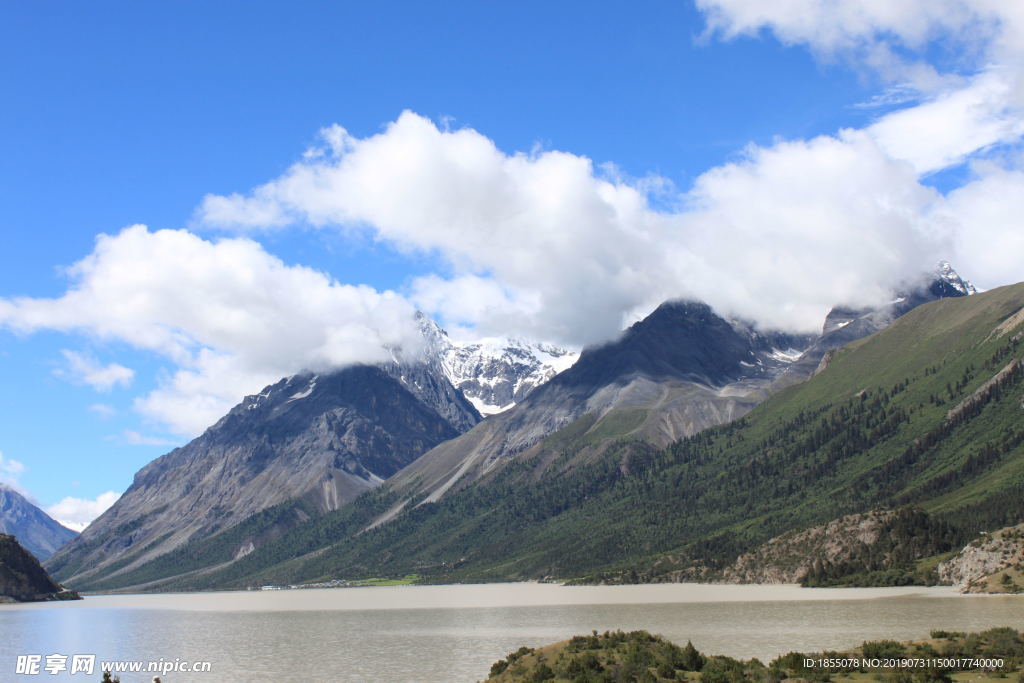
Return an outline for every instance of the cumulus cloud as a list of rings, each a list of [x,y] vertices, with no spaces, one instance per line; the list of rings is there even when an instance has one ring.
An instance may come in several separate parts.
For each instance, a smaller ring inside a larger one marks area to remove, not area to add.
[[[997,144],[1016,142],[1024,133],[1022,114],[1021,74],[1002,67],[992,67],[976,77],[966,86],[943,93],[917,106],[888,114],[867,129],[890,156],[911,162],[918,173],[928,173],[961,163],[975,152]]]
[[[916,104],[882,116],[866,129],[888,156],[909,162],[920,175],[962,164],[979,154],[1016,148],[1024,136],[1024,3],[1004,0],[911,0],[895,3],[884,0],[794,0],[784,3],[765,3],[758,0],[696,0],[708,18],[709,32],[727,39],[769,31],[784,43],[805,45],[822,57],[855,61],[900,84],[889,90]],[[945,231],[955,245],[950,253],[962,271],[987,288],[1024,279],[1018,255],[1024,245],[1019,218],[1023,214],[1024,178],[1021,156],[1003,155],[1000,163],[972,162],[971,179],[938,203],[928,217],[936,231]],[[950,54],[941,71],[923,62],[927,42],[946,46]]]
[[[420,341],[410,304],[398,295],[361,286],[342,285],[316,270],[285,264],[248,238],[208,241],[184,230],[151,231],[138,224],[115,235],[99,235],[94,251],[69,269],[70,288],[59,298],[0,298],[0,323],[17,331],[55,330],[83,332],[101,339],[116,340],[163,355],[174,365],[153,392],[137,400],[136,408],[182,435],[194,435],[216,420],[241,397],[294,372],[385,360],[395,347],[413,351]],[[99,384],[119,382],[126,374],[108,366],[92,379]],[[64,355],[73,363],[82,359],[72,353]],[[96,370],[88,361],[79,364],[86,370]]]
[[[88,524],[114,504],[119,499],[120,495],[112,491],[106,491],[93,500],[70,497],[66,497],[57,503],[45,509],[46,513],[66,527],[80,532],[86,528]]]
[[[985,288],[1024,280],[1021,257],[1024,250],[1024,171],[1009,169],[1002,166],[983,164],[977,167],[979,178],[950,193],[943,210],[943,217],[958,228],[955,233],[957,241],[955,252],[962,271],[970,274]]]
[[[675,263],[691,262],[680,278],[696,276],[701,283],[699,296],[714,306],[767,326],[811,330],[820,324],[824,310],[836,303],[859,305],[882,303],[905,280],[928,269],[950,246],[943,233],[934,229],[929,217],[942,197],[919,183],[911,166],[888,157],[867,133],[845,130],[838,137],[824,136],[808,141],[781,142],[770,148],[751,147],[743,161],[716,168],[699,177],[688,196],[691,210],[680,219],[694,228],[673,259]]]
[[[298,222],[356,230],[369,225],[378,237],[407,250],[436,250],[450,261],[454,276],[427,275],[412,284],[413,300],[448,323],[475,325],[482,334],[517,334],[572,344],[599,342],[617,334],[624,322],[670,297],[692,297],[769,327],[809,330],[818,328],[827,309],[837,303],[864,305],[883,302],[900,279],[927,269],[944,250],[944,238],[930,230],[925,219],[940,195],[920,184],[912,164],[888,156],[873,136],[856,130],[806,141],[779,142],[771,148],[749,147],[740,160],[706,172],[688,192],[670,199],[679,209],[665,212],[652,208],[648,190],[661,184],[609,175],[585,157],[555,151],[507,155],[474,129],[442,130],[423,117],[407,111],[378,135],[358,140],[336,126],[324,132],[324,149],[296,164],[281,177],[244,195],[206,197],[198,218],[209,225],[239,229],[268,228]]]
[[[100,392],[109,392],[116,384],[125,387],[130,386],[135,374],[133,370],[117,363],[102,365],[90,354],[63,349],[61,353],[66,361],[66,366],[55,370],[56,375],[74,382],[87,384]]]

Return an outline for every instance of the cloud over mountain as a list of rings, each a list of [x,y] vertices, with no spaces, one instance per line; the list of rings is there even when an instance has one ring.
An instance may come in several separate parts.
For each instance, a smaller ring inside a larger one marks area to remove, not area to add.
[[[57,503],[48,507],[45,512],[66,527],[80,532],[93,520],[113,505],[120,496],[111,490],[101,494],[94,500],[71,497],[65,497]]]
[[[213,422],[244,394],[257,390],[287,374],[361,362],[376,362],[390,358],[389,348],[415,349],[420,339],[412,317],[414,310],[402,297],[363,286],[344,285],[313,269],[287,265],[247,238],[208,241],[186,231],[151,231],[137,224],[115,235],[99,235],[93,252],[67,270],[71,283],[62,297],[0,299],[0,324],[21,332],[52,330],[77,332],[155,352],[175,366],[155,390],[136,400],[136,408],[182,434],[194,435]],[[115,364],[102,366],[88,356],[66,352],[73,374],[102,390],[131,379],[131,371]]]

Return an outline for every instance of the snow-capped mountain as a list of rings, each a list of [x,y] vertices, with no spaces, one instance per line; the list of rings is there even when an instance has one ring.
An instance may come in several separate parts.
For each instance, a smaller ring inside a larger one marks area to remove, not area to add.
[[[534,389],[573,365],[579,357],[579,352],[547,344],[517,339],[489,338],[471,342],[452,341],[442,328],[422,314],[418,314],[420,326],[428,342],[427,356],[439,363],[443,372],[452,385],[460,389],[481,415],[493,415],[513,407]]]
[[[937,265],[935,273],[938,282],[943,283],[962,295],[969,295],[976,294],[977,290],[971,282],[963,279],[959,275],[948,261],[944,260],[940,260]]]
[[[580,353],[554,346],[515,339],[487,339],[476,343],[452,343],[442,356],[442,366],[447,377],[467,398],[482,415],[494,414],[511,408],[531,391],[560,372],[572,366]]]

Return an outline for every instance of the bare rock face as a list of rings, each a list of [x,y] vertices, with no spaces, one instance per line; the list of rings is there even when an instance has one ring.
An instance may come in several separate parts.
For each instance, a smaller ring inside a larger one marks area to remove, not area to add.
[[[1024,523],[1016,526],[1005,528],[991,534],[984,534],[965,547],[954,557],[940,564],[938,568],[939,575],[943,582],[952,584],[963,592],[1009,592],[1002,588],[1002,582],[992,582],[989,578],[1009,570],[1018,575],[1024,566]]]
[[[732,565],[723,571],[721,579],[728,583],[804,583],[814,577],[818,585],[830,585],[830,580],[843,581],[842,577],[864,572],[912,568],[916,560],[948,550],[947,526],[933,520],[919,508],[907,507],[893,510],[881,510],[849,515],[805,530],[788,532],[739,557]]]
[[[49,577],[36,558],[22,547],[12,535],[0,534],[0,602],[22,602],[67,599],[78,599],[77,594],[64,590]]]
[[[241,402],[201,436],[149,463],[136,474],[134,482],[116,504],[91,524],[81,537],[53,557],[48,564],[53,573],[72,584],[82,576],[107,574],[112,563],[120,564],[115,571],[128,571],[191,540],[206,538],[276,504],[299,499],[322,513],[336,509],[374,487],[437,444],[451,439],[480,420],[479,415],[443,375],[428,367],[396,364],[385,366],[355,366],[323,375],[307,374],[286,378]],[[298,510],[292,525],[309,518]]]
[[[749,583],[782,584],[801,583],[816,565],[823,562],[838,563],[850,558],[852,549],[858,546],[872,546],[877,542],[887,522],[892,519],[894,512],[890,510],[844,516],[829,523],[802,531],[786,533],[741,556],[723,572],[723,581],[727,583]]]
[[[21,545],[30,552],[40,561],[45,561],[59,548],[77,536],[77,532],[71,530],[58,523],[16,491],[7,487],[0,483],[0,533],[10,534],[16,537]]]

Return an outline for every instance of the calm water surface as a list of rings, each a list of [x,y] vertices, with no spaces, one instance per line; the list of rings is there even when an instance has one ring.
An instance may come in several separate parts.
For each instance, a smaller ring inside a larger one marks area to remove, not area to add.
[[[16,654],[96,654],[99,660],[211,660],[211,674],[166,674],[163,683],[241,681],[475,681],[485,678],[491,663],[523,645],[536,646],[596,630],[644,628],[682,644],[690,640],[703,652],[767,660],[791,650],[845,649],[868,639],[925,637],[930,629],[977,630],[1006,624],[1024,630],[1024,596],[959,596],[949,588],[808,589],[791,586],[727,586],[683,584],[577,587],[521,583],[474,585],[374,587],[362,588],[152,595],[91,596],[79,602],[0,606],[0,681],[95,681],[99,675],[15,676]],[[151,674],[122,674],[122,682],[150,681]]]

